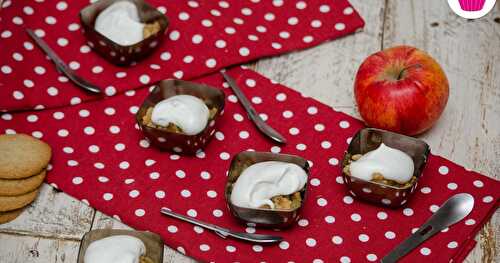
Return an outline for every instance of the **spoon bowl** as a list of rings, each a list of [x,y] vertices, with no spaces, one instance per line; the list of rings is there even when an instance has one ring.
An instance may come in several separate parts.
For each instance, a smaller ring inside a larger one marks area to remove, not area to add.
[[[461,193],[455,195],[448,199],[428,221],[432,226],[441,230],[454,224],[460,221],[468,215],[472,210],[474,206],[474,199],[471,194],[465,193]]]

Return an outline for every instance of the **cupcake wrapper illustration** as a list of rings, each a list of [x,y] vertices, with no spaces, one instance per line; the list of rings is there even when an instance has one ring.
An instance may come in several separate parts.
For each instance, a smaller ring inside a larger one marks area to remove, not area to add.
[[[459,4],[460,4],[462,10],[467,11],[478,11],[482,9],[484,5],[486,0],[459,0]]]

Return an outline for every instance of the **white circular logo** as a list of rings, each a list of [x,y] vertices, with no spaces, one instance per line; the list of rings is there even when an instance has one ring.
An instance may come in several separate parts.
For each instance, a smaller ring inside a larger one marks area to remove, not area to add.
[[[457,15],[467,19],[475,19],[480,18],[484,16],[490,12],[493,8],[495,6],[496,0],[447,0],[450,7]]]

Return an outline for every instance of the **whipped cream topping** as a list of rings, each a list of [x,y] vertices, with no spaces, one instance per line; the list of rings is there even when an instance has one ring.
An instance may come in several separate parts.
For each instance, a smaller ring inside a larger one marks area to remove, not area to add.
[[[301,167],[295,164],[291,163],[275,161],[266,161],[254,164],[245,169],[234,183],[230,199],[233,204],[241,207],[258,208],[263,205],[269,205],[273,210],[275,206],[271,199],[272,197],[280,195],[288,195],[301,190],[305,186],[307,179],[307,174]]]
[[[137,6],[134,3],[126,1],[119,1],[112,4],[102,11],[97,17],[95,23],[95,30],[108,38],[114,42],[121,45],[126,46],[135,44],[143,40],[143,34],[144,24],[140,22]]]
[[[181,128],[184,134],[193,135],[200,133],[206,127],[210,113],[208,108],[202,100],[194,96],[188,95],[176,95],[161,101],[154,106],[151,119],[154,124],[166,127],[170,123],[174,124]]]
[[[414,171],[414,164],[412,158],[403,151],[389,147],[382,143],[378,148],[365,154],[359,159],[351,163],[349,168],[352,177],[353,177],[369,181],[373,179],[373,174],[378,173],[382,174],[384,178],[395,181],[401,184],[408,182],[412,178]]]
[[[111,236],[92,242],[87,248],[84,257],[84,263],[138,263],[140,262],[140,256],[145,254],[146,250],[144,243],[139,239],[135,237],[126,235],[114,235],[116,236]]]

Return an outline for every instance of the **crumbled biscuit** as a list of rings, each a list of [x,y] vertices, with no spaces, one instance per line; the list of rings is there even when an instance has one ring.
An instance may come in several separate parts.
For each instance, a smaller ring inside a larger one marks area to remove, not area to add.
[[[373,180],[383,180],[384,178],[382,174],[377,172],[375,172],[374,174],[373,172],[372,178],[373,176]]]
[[[384,178],[383,174],[376,172],[372,174],[372,180],[370,181],[400,188],[405,188],[409,187],[415,182],[416,178],[414,175],[409,181],[402,184],[395,181]],[[362,154],[356,154],[349,157],[348,164],[344,166],[343,171],[343,173],[349,176],[351,176],[350,169],[350,164],[355,161],[360,160],[358,159],[362,157]]]
[[[360,154],[356,154],[354,155],[350,158],[354,161],[360,160],[359,159],[363,156]]]
[[[302,199],[299,191],[294,193],[289,195],[281,195],[272,197],[271,200],[272,201],[274,205],[274,209],[285,210],[294,210],[300,207]],[[271,209],[271,207],[270,206],[266,204],[258,208]]]
[[[292,194],[291,199],[292,200],[291,209],[295,209],[300,207],[302,202],[302,198],[300,192],[296,192]]]
[[[144,255],[142,255],[141,257],[140,255],[140,259],[139,262],[142,263],[154,263],[154,261],[150,258]]]
[[[290,209],[291,207],[292,201],[288,198],[285,196],[276,196],[271,199],[275,206],[275,209]]]
[[[145,39],[155,34],[160,31],[161,27],[160,23],[157,21],[152,22],[154,23],[149,23],[145,24],[143,31],[143,38]]]
[[[347,165],[343,168],[343,172],[348,175],[350,176],[350,165],[349,164]]]
[[[142,123],[147,126],[150,127],[170,132],[177,133],[183,133],[182,129],[178,126],[172,123],[169,123],[167,127],[163,126],[157,125],[152,122],[152,115],[153,107],[149,107],[146,112],[142,118]],[[217,108],[212,108],[210,109],[209,110],[209,119],[213,119],[217,112]]]

